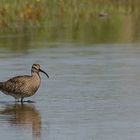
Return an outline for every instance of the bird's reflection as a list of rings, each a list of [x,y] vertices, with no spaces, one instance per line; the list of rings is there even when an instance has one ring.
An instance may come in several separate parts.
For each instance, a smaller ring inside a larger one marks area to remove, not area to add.
[[[11,125],[14,125],[22,127],[23,126],[31,126],[32,128],[32,133],[34,138],[39,139],[40,139],[41,131],[41,118],[39,113],[36,109],[32,104],[9,104],[11,105],[6,105],[6,106],[1,112],[0,110],[0,115],[8,115],[11,117],[8,117],[6,121]]]

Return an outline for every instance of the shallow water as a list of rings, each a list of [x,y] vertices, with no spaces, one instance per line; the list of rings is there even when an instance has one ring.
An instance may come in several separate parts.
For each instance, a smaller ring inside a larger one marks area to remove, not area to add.
[[[26,53],[22,52],[15,53],[3,48],[0,52],[0,73],[1,81],[5,80],[13,76],[24,74],[30,74],[30,68],[33,63],[38,63],[43,67],[41,68],[49,74],[50,78],[49,80],[45,75],[41,74],[42,83],[36,95],[27,99],[34,101],[33,103],[15,104],[14,99],[1,93],[0,96],[0,135],[2,139],[19,140],[31,139],[44,140],[113,140],[117,140],[140,139],[140,101],[140,55],[140,46],[132,44],[120,45],[121,44],[111,45],[113,44],[84,46],[79,44],[71,44],[59,43],[51,44],[37,43],[41,47],[29,49]]]

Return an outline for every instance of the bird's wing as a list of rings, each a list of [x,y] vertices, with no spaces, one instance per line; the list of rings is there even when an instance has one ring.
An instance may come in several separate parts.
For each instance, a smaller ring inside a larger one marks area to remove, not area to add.
[[[8,92],[14,93],[18,94],[19,92],[20,94],[23,89],[25,84],[26,84],[25,77],[26,76],[18,76],[13,78],[12,78],[7,81],[2,83],[1,90]]]

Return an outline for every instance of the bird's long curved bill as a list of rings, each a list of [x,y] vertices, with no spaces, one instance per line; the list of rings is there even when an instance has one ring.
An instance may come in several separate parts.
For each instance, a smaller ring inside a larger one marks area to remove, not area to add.
[[[38,70],[43,73],[49,78],[49,76],[46,72],[41,69]]]

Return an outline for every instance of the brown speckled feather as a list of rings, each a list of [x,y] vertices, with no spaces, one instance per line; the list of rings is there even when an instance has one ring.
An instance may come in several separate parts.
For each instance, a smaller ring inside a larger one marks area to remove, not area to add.
[[[12,78],[5,82],[1,82],[0,84],[0,88],[3,92],[4,91],[11,93],[11,92],[16,94],[20,94],[24,87],[26,83],[26,80],[30,77],[32,76],[18,76],[13,78]]]
[[[23,100],[24,97],[28,97],[34,95],[35,93],[38,89],[40,85],[40,83],[41,79],[40,81],[39,71],[42,72],[47,75],[48,79],[49,78],[48,74],[44,72],[44,71],[40,69],[40,65],[38,64],[33,64],[31,71],[31,76],[26,75],[22,76],[18,76],[10,79],[5,82],[0,82],[0,90],[7,95],[11,95],[12,96],[16,99],[20,99],[20,97],[22,102]]]

